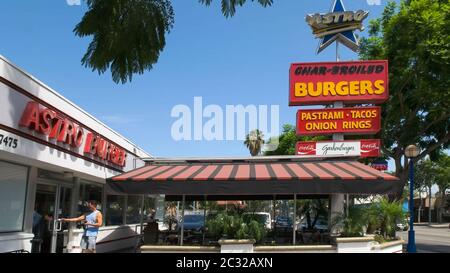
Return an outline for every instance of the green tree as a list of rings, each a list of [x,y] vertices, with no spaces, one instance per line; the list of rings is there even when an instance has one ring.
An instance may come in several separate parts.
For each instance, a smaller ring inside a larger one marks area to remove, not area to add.
[[[306,222],[306,229],[311,230],[315,228],[316,224],[320,217],[328,218],[328,199],[305,199],[297,201],[298,211],[300,215],[304,215]]]
[[[80,37],[93,36],[84,56],[81,61],[83,65],[101,74],[110,69],[113,81],[117,83],[131,81],[134,73],[142,74],[146,70],[151,70],[158,60],[166,44],[166,36],[173,27],[175,17],[171,0],[86,0],[88,10],[74,29],[74,33]],[[244,5],[247,0],[221,0],[222,13],[227,17],[233,16],[236,11],[236,7]],[[264,7],[270,6],[274,0],[257,0],[259,4]],[[200,3],[209,6],[213,0],[199,0]]]
[[[439,199],[437,208],[438,214],[438,222],[441,223],[442,221],[442,216],[443,210],[446,204],[446,198],[445,191],[450,188],[450,156],[442,153],[437,161],[436,172],[436,179],[435,181],[439,189],[438,193]]]
[[[403,212],[402,203],[399,201],[391,201],[386,198],[381,198],[378,202],[372,203],[367,212],[368,216],[368,224],[373,227],[369,229],[379,229],[382,236],[387,239],[395,239],[396,224],[399,222],[404,221],[405,217],[405,213]]]
[[[426,160],[422,160],[417,163],[415,167],[414,178],[414,182],[415,190],[419,190],[419,195],[423,190],[428,193],[428,201],[429,205],[428,212],[428,221],[431,222],[431,201],[432,187],[435,183],[436,177],[436,163],[428,159]]]
[[[382,110],[382,131],[381,136],[384,145],[383,152],[395,161],[396,171],[396,176],[406,182],[408,174],[407,158],[403,157],[405,148],[411,144],[418,144],[422,152],[412,161],[416,162],[429,155],[432,160],[436,158],[440,151],[450,146],[450,27],[450,4],[448,0],[412,0],[401,2],[399,6],[394,2],[389,2],[380,18],[370,22],[369,37],[362,39],[360,59],[387,59],[389,63],[389,82],[390,98],[389,102],[384,104]]]
[[[221,10],[224,16],[228,18],[234,16],[236,12],[236,7],[241,6],[242,6],[248,1],[246,0],[220,0],[221,2]],[[265,7],[270,6],[273,4],[273,0],[257,0],[257,1],[261,6]],[[207,6],[208,6],[215,0],[199,0],[199,2],[206,5]],[[255,2],[255,0],[251,0],[251,2]]]
[[[270,138],[267,144],[270,145],[273,143],[277,143],[278,145],[276,149],[272,151],[265,151],[265,155],[269,156],[274,155],[295,155],[296,144],[298,141],[302,141],[323,140],[327,137],[319,136],[315,137],[297,136],[295,126],[289,124],[285,124],[282,131],[281,135],[277,139],[273,138]]]
[[[249,150],[252,156],[256,156],[260,154],[264,143],[265,143],[263,132],[258,129],[254,129],[256,130],[252,130],[248,135],[247,133],[244,143]]]

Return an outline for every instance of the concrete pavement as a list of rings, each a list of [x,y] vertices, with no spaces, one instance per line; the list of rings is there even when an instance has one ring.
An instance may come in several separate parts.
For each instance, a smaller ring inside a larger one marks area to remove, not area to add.
[[[416,241],[417,253],[450,253],[450,229],[448,228],[448,224],[433,227],[418,225],[420,226],[414,226]],[[400,236],[407,244],[408,238],[408,232],[406,231],[404,232],[397,232],[398,236]]]

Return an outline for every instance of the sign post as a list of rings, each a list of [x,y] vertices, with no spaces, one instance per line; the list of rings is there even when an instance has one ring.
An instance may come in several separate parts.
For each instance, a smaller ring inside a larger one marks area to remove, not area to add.
[[[317,119],[307,113],[299,111],[297,115],[297,134],[306,135],[313,135],[317,133],[326,134],[332,134],[333,142],[324,145],[329,147],[333,147],[332,151],[342,154],[348,153],[353,149],[353,153],[361,155],[361,143],[344,142],[344,133],[347,133],[348,125],[352,122],[345,119],[350,117],[355,120],[356,117],[344,107],[344,103],[357,102],[354,97],[360,97],[361,101],[366,103],[367,95],[377,95],[381,101],[387,99],[387,78],[383,81],[384,86],[379,82],[371,82],[367,74],[368,70],[361,71],[361,67],[351,69],[340,63],[339,48],[340,43],[354,51],[358,51],[360,45],[353,31],[358,30],[363,30],[362,22],[368,16],[368,12],[360,10],[354,12],[345,10],[342,0],[334,0],[331,11],[325,14],[318,13],[307,15],[306,20],[311,27],[314,35],[321,39],[317,52],[317,54],[336,41],[336,61],[331,68],[324,65],[319,68],[308,69],[300,66],[295,69],[291,66],[290,105],[321,104],[332,104],[334,109],[318,110],[315,116],[319,115],[322,119]],[[344,194],[332,194],[330,200],[330,224],[332,219],[344,211]],[[378,108],[378,114],[370,120],[365,120],[367,126],[357,133],[374,133],[379,131],[380,112]],[[321,125],[332,126],[331,130],[320,130]],[[348,194],[345,202],[348,216],[349,197]],[[338,230],[334,228],[330,231],[332,235],[337,235]],[[377,123],[378,128],[367,128],[372,126],[372,122]],[[318,152],[317,146],[325,144],[316,142],[315,152]],[[334,117],[341,120],[334,122]],[[337,128],[339,121],[341,126]],[[307,121],[310,116],[312,120]],[[302,124],[306,127],[301,128]]]

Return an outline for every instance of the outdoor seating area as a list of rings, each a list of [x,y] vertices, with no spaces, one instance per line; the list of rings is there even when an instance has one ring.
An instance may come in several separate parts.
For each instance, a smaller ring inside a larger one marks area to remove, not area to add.
[[[159,194],[164,196],[163,214],[158,218],[151,218],[143,227],[143,245],[190,246],[207,246],[218,247],[221,241],[230,239],[245,240],[252,239],[255,246],[330,245],[332,241],[333,226],[330,219],[332,214],[339,215],[344,209],[335,206],[339,203],[344,204],[343,196],[347,194],[369,195],[374,193],[381,194],[398,191],[402,186],[397,178],[352,160],[307,158],[284,156],[271,157],[236,158],[232,159],[217,158],[184,160],[178,159],[154,159],[145,166],[109,179],[108,184],[114,192],[129,194]],[[144,207],[140,211],[147,211],[151,208]],[[342,198],[338,203],[335,198]]]
[[[165,230],[161,231],[157,230],[149,230],[148,228],[149,224],[144,224],[143,236],[142,244],[147,245],[180,245],[181,236],[180,232],[175,230],[171,231]],[[331,243],[330,234],[328,231],[326,232],[315,230],[308,231],[296,230],[296,240],[295,245],[328,245]],[[188,230],[184,232],[183,241],[183,245],[188,246],[219,246],[218,240],[210,237],[207,231],[192,231]],[[293,233],[292,228],[290,230],[268,231],[264,239],[256,245],[293,245]]]

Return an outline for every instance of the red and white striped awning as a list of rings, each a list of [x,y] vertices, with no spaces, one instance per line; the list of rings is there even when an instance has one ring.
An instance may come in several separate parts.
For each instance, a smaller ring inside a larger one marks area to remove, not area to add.
[[[148,165],[140,168],[114,177],[108,180],[108,184],[116,191],[131,194],[199,195],[263,195],[286,194],[325,194],[340,193],[363,194],[381,194],[399,192],[403,187],[398,178],[355,161],[330,160],[326,161],[308,160],[310,161],[292,160],[286,161],[281,159],[268,161],[222,162],[218,161],[210,162],[159,162],[155,161]]]

